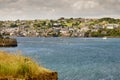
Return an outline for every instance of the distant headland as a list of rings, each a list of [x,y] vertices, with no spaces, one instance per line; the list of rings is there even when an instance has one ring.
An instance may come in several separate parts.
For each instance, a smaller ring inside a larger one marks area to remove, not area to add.
[[[24,20],[8,21],[0,21],[0,34],[4,36],[9,36],[26,37],[105,37],[103,36],[112,37],[120,37],[120,19],[116,19],[107,17],[98,19],[94,19],[78,18],[66,18],[62,17],[56,20]]]

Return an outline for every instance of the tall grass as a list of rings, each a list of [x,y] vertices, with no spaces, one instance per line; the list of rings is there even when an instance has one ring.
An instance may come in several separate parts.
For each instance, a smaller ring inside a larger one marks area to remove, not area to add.
[[[5,52],[1,51],[0,52],[0,77],[6,77],[21,78],[36,77],[38,77],[42,76],[47,73],[51,73],[51,71],[42,67],[38,65],[33,61],[29,58],[21,56],[22,55],[16,54],[18,55],[14,54],[9,54]]]

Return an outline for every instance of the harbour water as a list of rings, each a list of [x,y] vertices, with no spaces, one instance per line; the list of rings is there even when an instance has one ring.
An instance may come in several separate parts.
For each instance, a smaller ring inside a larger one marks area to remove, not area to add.
[[[47,68],[58,72],[59,78],[59,80],[120,80],[120,38],[110,38],[106,39],[98,38],[17,38],[18,43],[18,47],[14,48],[0,48],[0,50],[2,50],[12,52],[18,52],[20,51],[23,55],[31,57],[33,59],[39,64]]]

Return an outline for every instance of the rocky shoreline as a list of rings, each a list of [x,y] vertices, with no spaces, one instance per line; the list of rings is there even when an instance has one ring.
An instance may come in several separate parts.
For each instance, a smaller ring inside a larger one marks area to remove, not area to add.
[[[16,39],[8,38],[0,38],[0,47],[16,47],[17,45],[17,40]]]
[[[39,75],[41,76],[39,78],[35,77],[31,77],[23,78],[19,78],[7,77],[0,77],[0,80],[58,80],[58,76],[57,72],[49,72],[51,73],[47,73],[43,75]]]
[[[27,57],[15,54],[10,54],[6,52],[0,51],[0,80],[58,80],[58,73],[45,68],[40,65],[39,65],[31,59]]]

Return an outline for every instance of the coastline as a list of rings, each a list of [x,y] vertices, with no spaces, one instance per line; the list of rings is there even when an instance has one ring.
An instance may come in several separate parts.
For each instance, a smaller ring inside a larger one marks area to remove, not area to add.
[[[10,54],[6,52],[0,51],[0,80],[58,80],[58,76],[57,72],[52,71],[41,66],[40,66],[32,60],[30,58],[19,55],[14,54]]]
[[[55,20],[23,20],[9,21],[5,21],[1,22],[0,34],[4,36],[10,36],[27,37],[102,37],[107,36],[116,37],[120,37],[120,22],[119,24],[120,19],[109,18],[105,17],[105,18],[96,19],[92,19],[88,18],[89,19],[81,18],[62,18]]]
[[[101,38],[105,37],[110,38],[120,38],[120,37],[107,36],[99,37],[30,37],[26,36],[26,37],[14,36],[15,37],[12,36],[11,38],[16,38],[14,39],[19,38]]]
[[[0,47],[17,47],[17,40],[14,38],[0,38]]]

